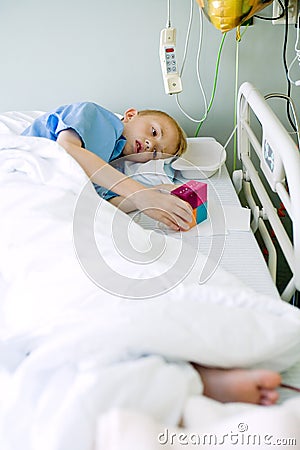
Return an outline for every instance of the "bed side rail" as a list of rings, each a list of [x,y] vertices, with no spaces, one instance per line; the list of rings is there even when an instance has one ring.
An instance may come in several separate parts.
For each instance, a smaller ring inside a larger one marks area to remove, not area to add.
[[[247,82],[242,84],[239,91],[237,108],[238,114],[238,156],[242,165],[242,184],[245,197],[252,212],[252,221],[251,225],[254,232],[259,229],[269,251],[269,259],[268,263],[274,282],[276,278],[277,264],[276,250],[267,234],[267,229],[263,221],[269,221],[270,225],[274,232],[280,247],[290,269],[292,276],[281,295],[283,300],[290,301],[296,290],[300,291],[300,156],[298,148],[278,118],[269,106],[264,98],[251,83]],[[292,224],[292,234],[287,232],[280,219],[272,198],[271,191],[276,194],[284,206]],[[257,127],[251,127],[250,119],[253,112],[262,128],[257,133]],[[257,154],[258,164],[253,163],[253,154]],[[252,188],[255,192],[255,196],[252,195]]]

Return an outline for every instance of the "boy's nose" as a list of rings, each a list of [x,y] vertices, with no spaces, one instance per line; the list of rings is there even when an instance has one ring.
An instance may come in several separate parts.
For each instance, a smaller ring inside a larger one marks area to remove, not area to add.
[[[146,139],[145,142],[145,147],[146,151],[150,151],[152,147],[152,144],[150,140]]]

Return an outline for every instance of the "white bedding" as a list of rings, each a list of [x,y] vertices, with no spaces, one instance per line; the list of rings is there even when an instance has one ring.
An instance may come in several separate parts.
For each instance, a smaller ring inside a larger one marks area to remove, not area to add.
[[[198,284],[200,273],[206,265],[206,258],[182,240],[142,229],[127,216],[99,198],[82,170],[70,156],[54,142],[40,138],[2,135],[0,139],[0,269],[5,292],[1,299],[1,313],[0,448],[7,450],[89,450],[97,446],[107,449],[97,434],[97,422],[113,408],[132,410],[150,417],[158,423],[177,426],[187,401],[203,391],[199,377],[187,362],[192,361],[220,367],[265,367],[284,372],[299,361],[300,335],[300,311],[286,304],[253,292],[215,265],[216,270],[205,284]],[[205,407],[200,405],[199,414],[205,415]]]

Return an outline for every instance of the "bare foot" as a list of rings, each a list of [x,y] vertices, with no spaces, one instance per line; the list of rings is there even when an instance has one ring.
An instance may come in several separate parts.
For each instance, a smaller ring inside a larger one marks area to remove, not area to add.
[[[279,386],[281,382],[281,378],[279,374],[270,370],[258,369],[223,369],[209,368],[192,363],[193,367],[197,370],[201,377],[204,387],[204,395],[224,403],[231,402],[243,402],[264,405],[271,405],[275,404],[279,396],[276,390]]]

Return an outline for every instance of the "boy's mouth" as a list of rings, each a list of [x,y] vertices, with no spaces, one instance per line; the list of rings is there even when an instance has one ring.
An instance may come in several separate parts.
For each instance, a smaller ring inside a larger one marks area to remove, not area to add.
[[[142,142],[141,142],[138,140],[136,140],[135,143],[135,153],[139,153],[143,151],[143,147]]]

